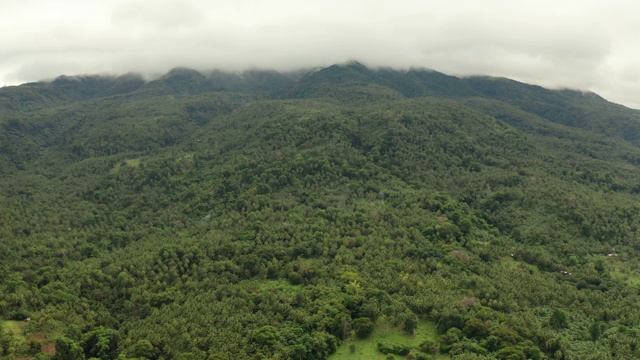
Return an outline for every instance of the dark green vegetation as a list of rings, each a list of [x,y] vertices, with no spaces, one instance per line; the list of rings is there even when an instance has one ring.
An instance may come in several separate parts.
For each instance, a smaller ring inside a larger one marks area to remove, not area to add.
[[[638,286],[640,205],[640,112],[606,102],[595,94],[548,90],[504,79],[482,78],[460,79],[429,71],[373,71],[355,63],[297,76],[255,71],[239,75],[175,70],[151,83],[134,76],[70,78],[0,89],[0,316],[7,320],[31,319],[19,337],[39,334],[57,347],[56,359],[316,359],[360,353],[375,337],[377,356],[413,359],[631,359],[640,357],[640,294]],[[1,337],[0,355],[46,357],[34,342],[23,341],[7,330]]]

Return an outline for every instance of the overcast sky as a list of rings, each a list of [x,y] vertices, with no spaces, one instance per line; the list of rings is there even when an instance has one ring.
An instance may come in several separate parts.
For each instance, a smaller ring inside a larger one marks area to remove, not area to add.
[[[0,0],[0,86],[53,78],[59,75],[138,72],[161,73],[177,66],[207,69],[240,70],[250,68],[285,70],[329,65],[355,59],[369,66],[389,66],[398,68],[423,67],[454,75],[480,74],[506,77],[548,87],[564,87],[594,91],[612,101],[640,109],[640,1],[503,0],[366,1],[334,0],[63,0]]]

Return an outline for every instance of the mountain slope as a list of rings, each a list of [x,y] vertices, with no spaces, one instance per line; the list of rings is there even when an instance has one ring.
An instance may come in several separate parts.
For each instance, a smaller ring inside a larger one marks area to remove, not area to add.
[[[232,74],[205,75],[181,68],[124,94],[90,95],[32,110],[26,105],[1,118],[0,241],[0,314],[6,319],[32,318],[25,331],[55,338],[57,350],[78,349],[84,357],[170,359],[279,358],[325,359],[360,336],[369,339],[394,329],[410,336],[417,326],[430,325],[438,330],[422,346],[404,349],[398,337],[386,336],[380,349],[426,357],[521,359],[598,359],[638,357],[639,310],[627,305],[640,300],[635,273],[638,261],[640,151],[630,134],[628,142],[615,134],[623,128],[633,129],[635,112],[588,94],[547,90],[501,79],[460,79],[430,71],[371,70],[355,63],[315,71],[293,83],[293,77],[266,73],[239,78]],[[27,355],[34,352],[14,335],[3,336],[0,356]],[[620,128],[606,126],[612,113],[620,118]],[[582,121],[566,123],[572,115]],[[82,86],[67,94],[83,93]]]
[[[350,96],[336,89],[357,86],[375,85],[397,91],[407,98],[427,96],[451,99],[458,99],[478,97],[493,100],[498,100],[529,113],[531,113],[553,122],[594,132],[622,138],[640,146],[639,129],[640,111],[629,109],[619,105],[610,103],[595,94],[566,90],[551,90],[502,78],[479,77],[459,78],[428,70],[414,70],[403,72],[389,69],[371,70],[355,62],[343,65],[336,65],[309,74],[293,86],[286,96],[297,98],[331,98],[341,101],[349,101]]]
[[[91,76],[72,77],[62,76],[50,82],[40,82],[27,84],[19,86],[4,87],[0,89],[0,115],[6,115],[16,112],[22,112],[45,108],[61,104],[66,104],[95,98],[128,93],[137,90],[145,83],[143,79],[136,75],[127,74],[119,77]]]

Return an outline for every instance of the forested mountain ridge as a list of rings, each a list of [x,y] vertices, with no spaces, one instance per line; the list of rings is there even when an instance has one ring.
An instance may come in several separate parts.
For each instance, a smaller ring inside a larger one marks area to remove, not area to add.
[[[0,89],[0,315],[7,320],[31,319],[20,332],[2,333],[2,356],[31,354],[46,359],[42,344],[55,343],[58,359],[100,358],[193,359],[323,359],[350,344],[354,359],[373,336],[386,339],[374,349],[400,358],[513,359],[630,359],[638,357],[639,310],[631,305],[640,300],[637,276],[640,181],[637,111],[612,104],[594,94],[563,90],[549,90],[505,79],[452,77],[432,71],[371,70],[355,62],[300,74],[253,71],[241,75],[176,69],[152,82],[137,76],[68,78]],[[432,323],[438,331],[413,348],[383,335],[392,328],[412,334]]]

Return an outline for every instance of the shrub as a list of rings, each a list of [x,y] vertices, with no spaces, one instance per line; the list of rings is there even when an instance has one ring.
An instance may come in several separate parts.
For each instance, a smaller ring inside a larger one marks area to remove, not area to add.
[[[424,341],[419,345],[419,350],[425,353],[431,354],[435,354],[437,351],[438,347],[437,343],[431,340],[428,339]]]
[[[393,354],[402,356],[406,356],[410,352],[410,348],[408,346],[399,344],[395,344],[381,343],[381,342],[377,344],[378,350],[384,354]]]

